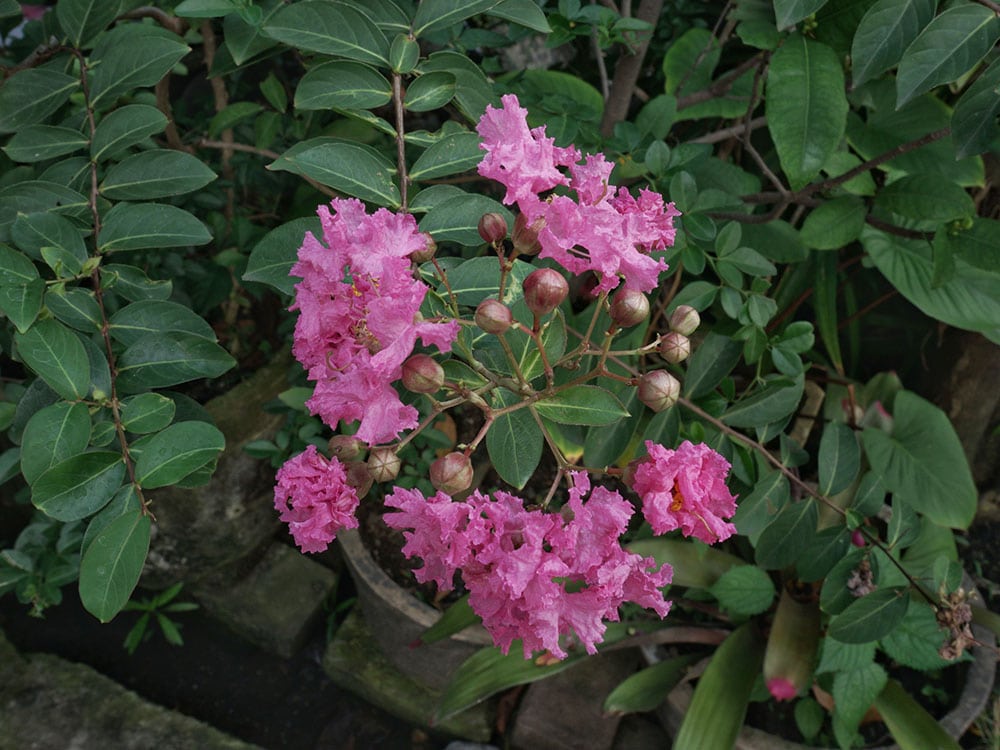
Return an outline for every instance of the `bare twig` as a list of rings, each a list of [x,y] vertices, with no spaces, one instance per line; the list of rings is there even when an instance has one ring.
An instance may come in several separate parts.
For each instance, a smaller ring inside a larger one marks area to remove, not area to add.
[[[603,51],[600,46],[596,28],[592,28],[590,36],[590,40],[593,54],[597,65],[599,77],[601,94],[606,103],[609,97],[610,89],[608,74]],[[591,0],[591,5],[595,4],[597,0]]]
[[[227,199],[225,213],[227,224],[231,227],[235,211],[234,173],[231,162],[234,151],[230,146],[222,149],[222,168],[223,178],[230,184],[226,189]],[[217,49],[216,36],[210,19],[205,19],[201,27],[201,31],[203,42],[206,70],[211,71]],[[225,84],[222,78],[218,76],[212,76],[209,80],[213,93],[214,105],[216,113],[222,112],[228,105],[229,99]],[[232,128],[225,128],[221,134],[221,141],[229,146],[234,142],[234,134]]]
[[[636,47],[633,54],[623,54],[618,60],[608,99],[605,107],[600,129],[603,136],[607,137],[611,135],[617,123],[624,120],[627,115],[634,88],[639,76],[644,58],[652,35],[652,31],[643,37]],[[642,0],[635,17],[645,21],[654,27],[662,10],[664,0]]]
[[[405,156],[403,92],[402,87],[402,79],[400,73],[392,73],[392,92],[395,117],[395,122],[397,153],[397,167],[401,200],[400,210],[406,212],[408,205],[408,192],[409,178],[407,171]]]
[[[196,141],[195,146],[201,148],[226,149],[253,154],[274,160],[279,158],[280,154],[270,150],[239,143],[228,143],[204,138]],[[342,194],[328,187],[305,175],[298,175],[318,191],[330,197],[342,197]]]
[[[127,19],[152,18],[161,26],[178,35],[183,36],[189,26],[183,18],[176,17],[169,14],[163,10],[152,6],[142,6],[131,10],[121,15],[120,18]]]
[[[740,137],[766,124],[766,117],[760,116],[747,121],[743,121],[730,127],[714,131],[702,136],[690,139],[689,143],[699,143],[712,144],[724,141],[731,138]]]

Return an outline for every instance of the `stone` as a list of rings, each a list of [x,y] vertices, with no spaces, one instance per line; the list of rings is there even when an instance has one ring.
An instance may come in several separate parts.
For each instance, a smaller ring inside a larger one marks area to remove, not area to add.
[[[532,683],[524,695],[517,713],[511,739],[512,746],[519,750],[576,750],[581,747],[581,738],[585,737],[587,750],[609,750],[613,747],[621,716],[603,714],[603,702],[613,688],[636,670],[637,658],[632,651],[616,651],[595,656],[551,677]]]
[[[241,576],[223,572],[194,586],[193,593],[207,613],[258,647],[289,659],[306,643],[314,626],[322,615],[324,603],[337,587],[337,575],[328,568],[304,556],[294,549],[278,542],[272,542],[264,555],[249,572]]]
[[[226,448],[220,456],[215,474],[207,484],[193,488],[167,487],[149,492],[155,519],[149,554],[140,583],[143,588],[162,589],[180,581],[193,583],[222,566],[261,555],[281,524],[273,506],[274,472],[268,463],[251,457],[242,450],[251,441],[272,437],[285,420],[285,415],[265,412],[263,406],[288,387],[286,374],[291,361],[286,351],[229,392],[210,401],[205,408],[226,437]]]
[[[354,608],[340,626],[328,646],[323,659],[323,669],[334,683],[393,715],[413,724],[430,728],[438,732],[476,742],[487,742],[491,736],[495,713],[495,701],[486,701],[442,722],[434,722],[435,712],[443,693],[420,683],[402,673],[390,664],[380,649],[358,608]]]
[[[211,748],[215,750],[253,750],[257,747],[227,735],[195,719],[151,703],[87,666],[47,654],[20,655],[0,632],[0,750],[34,750],[104,748],[119,750],[190,750],[194,748]]]
[[[613,750],[633,750],[637,748],[667,748],[672,744],[669,736],[659,723],[654,722],[637,715],[626,715],[622,720],[615,737]]]

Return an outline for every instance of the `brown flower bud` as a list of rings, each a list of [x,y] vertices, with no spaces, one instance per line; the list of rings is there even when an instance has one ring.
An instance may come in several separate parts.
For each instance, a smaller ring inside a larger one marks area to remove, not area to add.
[[[510,328],[513,322],[513,316],[510,308],[495,298],[487,298],[480,303],[475,312],[474,320],[481,329],[491,334],[500,335]]]
[[[429,233],[424,232],[422,236],[426,239],[426,244],[424,249],[413,251],[409,256],[411,260],[417,263],[423,263],[431,260],[435,255],[437,248],[436,242]]]
[[[613,322],[620,327],[625,328],[634,326],[645,320],[650,310],[649,302],[645,294],[636,290],[622,289],[615,294],[610,306],[610,316]]]
[[[425,354],[415,354],[408,358],[402,365],[402,383],[410,392],[428,394],[435,393],[443,386],[445,377],[443,367],[432,357]]]
[[[675,331],[671,331],[661,338],[659,345],[659,351],[662,357],[669,363],[676,364],[683,361],[690,355],[691,349],[690,341],[687,337]]]
[[[535,315],[540,317],[553,311],[568,296],[569,286],[565,278],[558,272],[549,268],[542,268],[531,272],[523,282],[523,289],[526,303],[528,307]]]
[[[684,336],[689,336],[695,332],[700,324],[700,317],[697,310],[687,305],[679,305],[670,316],[669,325],[670,330],[678,333]]]
[[[507,234],[507,224],[504,218],[500,213],[490,212],[483,215],[478,222],[478,232],[481,238],[486,242],[490,244],[500,242],[506,238]]]
[[[535,255],[541,251],[541,245],[539,239],[539,233],[545,225],[544,217],[539,217],[529,226],[524,215],[520,213],[515,218],[512,240],[515,252],[524,255]]]
[[[658,412],[671,407],[677,402],[680,394],[680,383],[675,377],[665,370],[656,370],[644,374],[640,379],[638,386],[638,396],[639,400],[654,411]]]
[[[473,479],[473,468],[470,459],[461,452],[452,452],[438,459],[431,464],[429,471],[430,481],[435,488],[449,495],[453,495],[465,491],[471,486]]]
[[[330,455],[337,458],[343,462],[347,462],[357,458],[361,453],[364,444],[359,440],[353,436],[343,435],[335,435],[328,441],[328,451]]]
[[[368,461],[368,472],[374,482],[388,482],[393,480],[398,476],[401,466],[401,461],[393,448],[387,447],[372,448]]]

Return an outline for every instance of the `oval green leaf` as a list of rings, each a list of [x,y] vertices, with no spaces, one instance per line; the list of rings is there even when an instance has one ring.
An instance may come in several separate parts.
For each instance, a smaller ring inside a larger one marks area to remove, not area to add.
[[[292,148],[267,168],[274,170],[284,170],[309,177],[324,185],[352,196],[382,206],[399,207],[401,198],[398,189],[392,179],[395,169],[381,154],[360,144],[348,141],[328,140],[303,149]]]
[[[788,504],[781,509],[770,524],[763,529],[757,542],[755,556],[757,565],[766,570],[781,569],[792,565],[803,554],[808,551],[816,534],[818,512],[815,501],[806,499]]]
[[[130,346],[145,336],[170,331],[185,332],[212,342],[216,341],[214,329],[202,318],[189,307],[167,300],[142,300],[126,305],[109,318],[109,331],[112,337],[126,346]]]
[[[166,127],[168,120],[158,108],[149,105],[131,104],[119,108],[109,113],[98,123],[91,145],[91,158],[98,162],[117,155],[129,147],[141,143],[150,136],[160,132]]]
[[[19,354],[25,364],[61,396],[68,400],[79,400],[87,394],[90,384],[90,368],[86,350],[77,335],[56,320],[49,318],[37,322],[25,332],[14,334]]]
[[[29,486],[49,468],[72,456],[83,453],[88,447],[91,430],[91,421],[87,407],[82,403],[71,403],[60,401],[36,412],[27,422],[21,440],[21,472]]]
[[[196,246],[208,243],[212,238],[206,226],[191,213],[171,205],[155,203],[118,203],[107,213],[100,236],[100,248],[102,252],[130,251],[139,249]]]
[[[493,467],[502,480],[519,489],[523,488],[534,472],[541,458],[544,439],[540,429],[528,408],[523,408],[500,415],[489,429],[486,436],[486,445]],[[518,403],[518,397],[506,390],[499,389],[494,399],[494,409]]]
[[[143,488],[150,489],[174,484],[211,461],[225,448],[225,437],[214,425],[199,421],[186,421],[174,424],[153,435],[143,447],[135,466],[136,479]]]
[[[476,168],[485,153],[479,147],[480,141],[477,133],[465,132],[447,136],[428,148],[415,162],[410,171],[410,178],[416,181],[424,180],[461,173]]]
[[[118,489],[125,474],[125,467],[120,453],[113,451],[93,451],[72,456],[51,467],[38,477],[32,487],[31,499],[34,506],[56,520],[67,522],[83,519],[104,507]]]
[[[151,523],[149,517],[138,510],[121,515],[109,524],[94,538],[80,564],[80,597],[85,608],[102,622],[109,622],[127,603],[137,583],[148,553]]]
[[[201,378],[217,377],[230,369],[236,361],[223,349],[211,340],[185,332],[169,331],[143,337],[124,350],[118,361],[118,385],[120,390],[126,393],[166,387]]]
[[[264,30],[271,37],[298,49],[342,57],[378,65],[387,65],[389,44],[385,34],[362,12],[342,3],[334,3],[323,0],[304,0],[292,5],[286,5],[265,23]]]
[[[390,101],[392,96],[391,84],[378,70],[362,63],[338,60],[321,64],[309,69],[298,84],[295,95],[295,108],[299,110],[342,109],[372,109],[382,106]]]
[[[306,232],[312,232],[314,236],[321,236],[321,230],[318,217],[305,217],[290,221],[274,229],[264,236],[252,249],[243,278],[244,280],[265,283],[288,295],[294,294],[294,286],[298,279],[289,275],[291,268],[297,260],[298,249],[302,244]]]
[[[135,88],[153,86],[191,50],[180,37],[157,26],[137,23],[126,23],[115,27],[101,36],[92,53],[90,61],[93,74],[90,84],[90,104],[96,108]]]
[[[845,424],[836,422],[826,424],[821,438],[818,457],[819,479],[819,489],[822,494],[829,496],[837,493],[849,486],[857,476],[860,469],[860,449],[855,432]]]
[[[536,402],[533,408],[544,417],[560,424],[596,426],[612,424],[620,419],[630,415],[619,399],[611,392],[598,386],[590,385],[578,385],[560,391],[554,395]]]
[[[889,587],[879,589],[856,600],[830,619],[827,635],[843,643],[860,644],[878,640],[893,630],[905,615],[910,602],[910,597],[906,589]]]
[[[138,201],[179,195],[199,189],[216,179],[216,174],[197,158],[181,151],[158,149],[136,154],[112,166],[100,186],[100,191],[107,199]]]
[[[857,87],[874,77],[884,72],[899,62],[904,52],[933,18],[937,4],[936,0],[878,0],[863,16],[855,32],[851,50],[853,87]]]
[[[121,419],[123,427],[130,432],[141,434],[154,432],[165,428],[173,419],[176,409],[175,403],[165,396],[155,393],[144,393],[124,399],[121,404]]]
[[[88,144],[89,139],[77,130],[65,127],[45,125],[32,125],[19,130],[2,149],[11,160],[20,163],[34,163],[54,158],[80,150]]]
[[[453,74],[442,71],[422,74],[408,86],[405,93],[404,104],[405,108],[414,112],[422,112],[437,109],[447,104],[455,95],[456,80]]]

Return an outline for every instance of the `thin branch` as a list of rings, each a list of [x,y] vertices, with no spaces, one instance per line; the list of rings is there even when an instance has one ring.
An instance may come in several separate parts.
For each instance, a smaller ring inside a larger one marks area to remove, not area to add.
[[[220,149],[228,149],[253,154],[274,160],[278,159],[281,155],[276,152],[240,143],[229,143],[203,138],[195,142],[194,147]],[[318,191],[330,197],[343,197],[343,194],[328,187],[305,175],[298,175]]]
[[[392,93],[395,115],[395,122],[397,153],[397,166],[401,199],[401,211],[406,212],[408,205],[407,199],[409,180],[405,159],[404,118],[402,79],[400,73],[392,73]]]
[[[599,77],[601,94],[604,101],[607,102],[610,94],[610,86],[607,69],[604,57],[604,53],[600,46],[596,27],[592,27],[590,37],[590,41],[594,57],[597,65]],[[597,0],[591,0],[591,5],[595,4]]]
[[[613,132],[614,126],[626,118],[631,100],[633,91],[640,74],[644,58],[653,34],[651,29],[637,45],[633,54],[623,54],[617,62],[614,77],[602,119],[600,129],[602,136],[609,137]],[[654,28],[663,8],[664,0],[642,0],[635,17],[648,23]]]
[[[748,71],[759,64],[765,54],[761,52],[748,59],[715,81],[706,89],[678,98],[677,103],[677,110],[679,111],[699,103],[717,98],[728,93],[735,81]]]
[[[743,121],[730,127],[714,131],[705,135],[694,138],[687,142],[694,143],[713,144],[727,140],[731,138],[743,136],[745,133],[749,133],[767,123],[766,116],[760,116],[747,121]]]
[[[229,184],[226,190],[227,199],[225,211],[227,222],[231,228],[235,212],[235,191],[233,185],[235,174],[231,164],[232,157],[234,152],[231,146],[234,141],[233,128],[225,128],[221,134],[222,142],[228,146],[222,149],[222,167],[223,177]],[[204,52],[204,58],[207,72],[212,69],[217,48],[216,39],[211,19],[205,19],[201,27]],[[229,98],[224,80],[218,76],[211,76],[209,80],[213,93],[214,105],[216,113],[222,112],[229,105]]]
[[[189,26],[183,18],[172,16],[163,10],[150,6],[142,6],[129,11],[119,16],[119,18],[128,19],[152,18],[160,25],[179,36],[183,36]]]

